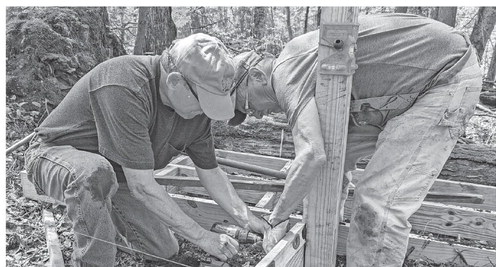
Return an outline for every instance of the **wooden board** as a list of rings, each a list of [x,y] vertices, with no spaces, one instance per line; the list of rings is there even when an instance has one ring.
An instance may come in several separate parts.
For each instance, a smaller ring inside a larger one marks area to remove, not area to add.
[[[467,193],[481,195],[485,201],[481,204],[467,203],[461,202],[456,204],[463,207],[469,207],[484,210],[492,210],[496,211],[496,187],[463,182],[459,182],[437,179],[432,187],[430,191],[434,192],[449,193]],[[216,150],[219,156],[239,160],[237,161],[248,163],[278,170],[288,171],[292,160],[268,156],[263,156],[254,154],[237,152],[222,150]],[[352,172],[353,176],[353,181],[359,181],[363,175],[364,169],[358,169]],[[193,166],[192,162],[187,156],[180,159],[182,160],[176,162],[176,164],[182,165]],[[233,168],[222,168],[243,174],[250,174],[250,172],[245,172],[241,170]],[[258,157],[262,157],[264,160],[252,160]],[[448,204],[454,204],[451,200]],[[283,165],[285,166],[280,169],[278,168]]]
[[[476,266],[492,266],[489,261],[496,262],[496,250],[489,250],[454,244],[449,244],[445,242],[430,240],[414,235],[410,235],[409,247],[415,246],[415,249],[409,258],[414,259],[422,259],[437,263],[447,263],[459,257],[457,251],[462,253],[468,264]],[[235,224],[235,220],[232,218],[212,200],[208,200],[176,194],[171,194],[172,197],[185,212],[187,214],[196,221],[203,227],[208,229],[216,222],[221,222]],[[346,225],[339,225],[339,237],[337,251],[339,255],[345,255],[346,251],[346,238],[349,227]],[[269,210],[253,207],[249,209],[257,216],[264,214],[270,214]],[[297,222],[301,222],[301,216],[290,216],[290,224],[294,226]]]
[[[467,208],[451,205],[424,201],[418,211],[409,220],[412,225],[412,229],[425,232],[429,232],[464,238],[477,240],[496,241],[496,212],[480,212],[471,208]],[[246,190],[236,190],[243,201],[255,205],[266,195],[262,192]],[[181,187],[178,192],[189,193],[205,197],[209,196],[205,189],[198,187]],[[176,165],[176,175],[197,175],[195,170],[191,167]],[[349,197],[345,204],[345,218],[350,218],[353,197]],[[230,179],[244,179],[257,181],[259,178],[251,178],[243,176],[228,175]],[[264,208],[272,209],[276,202],[273,195],[271,201],[265,204]],[[302,205],[300,205],[298,210],[302,211]]]
[[[305,227],[304,223],[299,222],[295,224],[281,240],[274,247],[255,267],[298,267],[303,266],[303,254],[305,241],[303,237],[303,232]]]
[[[56,229],[56,223],[52,213],[46,210],[43,210],[43,221],[46,234],[47,248],[48,246],[49,261],[46,266],[53,267],[64,267],[64,263],[59,241]]]

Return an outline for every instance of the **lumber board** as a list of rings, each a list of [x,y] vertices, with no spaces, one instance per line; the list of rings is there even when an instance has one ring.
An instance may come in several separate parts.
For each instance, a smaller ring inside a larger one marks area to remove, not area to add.
[[[234,188],[237,189],[252,190],[266,192],[264,191],[277,192],[281,192],[284,187],[284,182],[278,181],[263,180],[253,181],[241,179],[229,179]],[[186,187],[202,187],[202,185],[199,178],[194,176],[169,176],[171,175],[163,176],[157,176],[156,174],[155,178],[158,183],[162,185],[170,185]]]
[[[471,247],[439,241],[427,239],[416,235],[410,235],[409,247],[414,246],[415,248],[409,259],[422,259],[436,263],[447,263],[455,260],[458,256],[457,251],[462,253],[468,264],[476,266],[492,266],[489,261],[496,262],[496,250],[491,250]],[[216,222],[220,222],[236,224],[235,220],[213,201],[195,197],[190,197],[178,194],[171,194],[171,196],[183,210],[187,214],[196,221],[203,227],[209,229]],[[339,255],[345,255],[346,251],[346,239],[349,227],[348,225],[339,225],[339,237],[337,251]],[[250,206],[250,210],[257,216],[264,214],[270,214],[269,210]],[[292,215],[290,218],[290,224],[294,225],[302,220],[302,216]]]
[[[479,204],[475,203],[471,203],[455,202],[457,205],[485,210],[491,210],[496,211],[496,187],[476,184],[470,183],[436,179],[434,183],[429,192],[452,193],[464,193],[481,195],[485,202]],[[354,171],[353,170],[352,175],[353,183],[358,183],[362,178],[364,174],[364,169],[358,169]],[[437,202],[448,203],[448,201],[443,201],[441,200]],[[450,201],[449,203],[451,204],[455,203]]]
[[[230,151],[217,149],[215,154],[219,157],[236,161],[248,163],[259,166],[276,170],[281,170],[285,166],[288,161],[287,159],[280,158],[249,153]]]
[[[464,182],[450,181],[449,180],[437,179],[430,190],[431,192],[450,193],[465,193],[482,195],[484,202],[480,204],[474,203],[457,202],[460,206],[469,207],[485,210],[496,210],[496,187]],[[291,164],[291,159],[285,159],[269,156],[265,156],[247,153],[227,151],[228,150],[217,150],[220,155],[240,161],[257,165],[262,162],[264,167],[272,168],[276,170],[287,172]],[[353,176],[353,181],[359,181],[363,175],[364,169],[358,169],[352,172]],[[436,202],[453,204],[455,202],[440,200]],[[258,160],[254,161],[250,161],[254,157],[262,157],[263,161]],[[281,166],[282,162],[285,162],[285,166],[281,169],[278,168]],[[235,156],[231,156],[231,154],[235,154]]]
[[[469,208],[465,208],[456,206],[424,201],[418,211],[409,219],[413,230],[429,232],[452,236],[458,236],[469,239],[491,241],[496,240],[496,213],[488,212],[482,212]],[[242,200],[251,204],[257,204],[265,194],[260,192],[244,190],[237,190]],[[204,188],[183,187],[179,191],[208,197],[208,194]],[[179,175],[196,175],[194,168],[177,165]],[[353,198],[351,195],[345,203],[345,218],[350,218]],[[272,209],[277,199],[273,199],[263,207]],[[233,179],[259,179],[240,176],[227,175]],[[459,184],[458,182],[442,181],[451,184]],[[464,188],[474,188],[474,186],[469,187],[464,184]],[[471,192],[480,192],[473,189]],[[301,204],[298,210],[302,210]],[[435,188],[439,190],[441,187]]]
[[[280,196],[281,195],[275,192],[267,192],[256,204],[255,206],[261,208],[267,208],[269,209],[274,206]]]
[[[255,266],[257,267],[272,267],[303,266],[303,253],[305,241],[303,237],[303,232],[305,227],[304,223],[299,222],[294,225],[283,238],[276,245],[272,250],[268,252],[266,256]]]
[[[64,263],[59,241],[56,229],[56,223],[52,212],[47,210],[43,210],[43,221],[46,234],[47,248],[48,246],[49,261],[46,266],[53,267],[64,267]]]

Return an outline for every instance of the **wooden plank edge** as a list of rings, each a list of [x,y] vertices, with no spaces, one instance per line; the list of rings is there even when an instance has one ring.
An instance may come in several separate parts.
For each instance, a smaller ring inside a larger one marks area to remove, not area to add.
[[[286,267],[296,254],[297,255],[301,251],[303,251],[305,242],[303,235],[303,232],[305,228],[305,223],[299,222],[293,226],[283,238],[274,247],[255,267]]]
[[[436,263],[447,263],[459,256],[456,251],[463,252],[464,257],[468,264],[476,266],[490,266],[490,261],[495,262],[494,258],[496,254],[496,250],[492,250],[447,243],[442,241],[431,240],[411,234],[408,247],[415,246],[415,250],[410,256],[411,259],[429,259]],[[186,213],[203,227],[209,229],[216,222],[222,222],[235,224],[235,220],[232,218],[213,201],[200,198],[191,197],[177,194],[171,194],[172,197],[184,211]],[[346,237],[348,233],[349,225],[340,225],[339,230],[338,255],[345,255],[346,251]],[[249,207],[256,217],[264,214],[270,214],[270,210],[254,207]],[[302,220],[301,216],[296,215],[292,215],[290,219],[290,224],[293,225]]]
[[[59,241],[56,229],[56,225],[53,213],[47,210],[43,210],[43,221],[46,234],[47,248],[48,246],[49,261],[46,266],[55,267],[63,267],[64,263]]]

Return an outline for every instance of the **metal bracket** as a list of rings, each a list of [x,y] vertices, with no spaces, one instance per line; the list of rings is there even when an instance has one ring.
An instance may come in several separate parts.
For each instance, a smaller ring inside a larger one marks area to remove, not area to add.
[[[359,24],[327,24],[321,26],[320,37],[319,36],[320,45],[326,46],[330,48],[329,55],[320,62],[320,73],[324,75],[352,75],[358,67],[356,64],[355,56],[357,36],[353,36],[358,29]]]

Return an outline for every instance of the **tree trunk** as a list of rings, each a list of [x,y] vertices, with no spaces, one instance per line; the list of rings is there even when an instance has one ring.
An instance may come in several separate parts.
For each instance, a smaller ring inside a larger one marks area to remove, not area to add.
[[[318,7],[316,15],[316,24],[318,28],[320,25],[321,9],[322,11],[321,7]]]
[[[196,7],[191,7],[190,10],[190,17],[191,21],[190,32],[191,34],[198,33],[202,32],[200,19],[200,8]]]
[[[408,9],[408,7],[395,7],[394,9],[394,13],[407,13]]]
[[[305,13],[304,24],[303,33],[306,33],[308,29],[308,25],[309,11],[309,7],[306,7]]]
[[[481,60],[484,53],[486,44],[494,28],[496,20],[496,7],[480,7],[478,11],[476,21],[473,28],[472,32],[470,36],[470,40],[474,46],[477,51],[477,55]]]
[[[240,31],[243,35],[245,32],[245,8],[247,7],[240,7],[239,6],[237,14],[238,12],[239,23]]]
[[[494,46],[491,60],[486,77],[487,80],[494,82],[496,78],[496,46]]]
[[[54,106],[58,105],[70,88],[85,74],[99,63],[113,57],[127,54],[117,36],[111,32],[107,9],[103,7],[29,7],[20,12],[10,13],[7,21],[6,42],[6,91],[7,95],[13,94],[19,97],[29,97],[33,99],[48,99],[48,103]]]
[[[291,18],[290,7],[285,7],[286,13],[286,23],[288,31],[288,34],[289,40],[293,39],[293,33],[291,25]]]
[[[254,21],[252,33],[253,33],[253,37],[259,40],[261,40],[265,35],[266,24],[265,26],[266,16],[265,7],[255,7],[254,10]]]
[[[434,9],[437,11],[436,17],[433,17],[434,19],[444,23],[452,27],[455,27],[456,21],[456,19],[457,7],[438,7]]]
[[[170,7],[139,7],[138,31],[135,43],[134,52],[133,50],[134,55],[155,54],[153,55],[160,54],[169,46],[175,38],[177,33],[175,24],[172,20]]]

